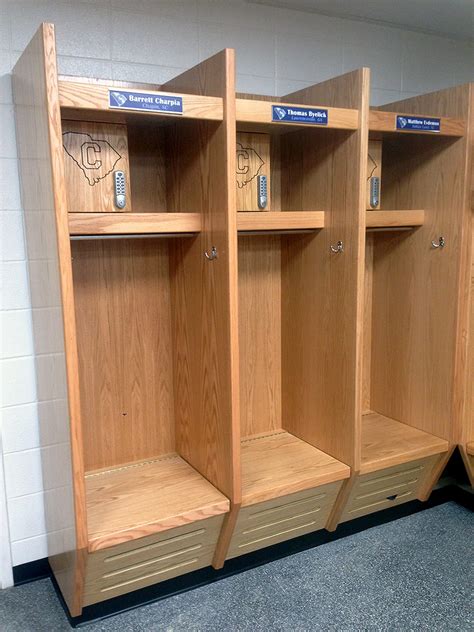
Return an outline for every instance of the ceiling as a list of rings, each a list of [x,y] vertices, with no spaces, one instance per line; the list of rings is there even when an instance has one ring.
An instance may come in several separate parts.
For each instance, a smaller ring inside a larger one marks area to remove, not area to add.
[[[255,4],[263,4],[319,13],[327,15],[351,19],[355,19],[431,33],[458,39],[474,39],[474,0],[249,0]]]

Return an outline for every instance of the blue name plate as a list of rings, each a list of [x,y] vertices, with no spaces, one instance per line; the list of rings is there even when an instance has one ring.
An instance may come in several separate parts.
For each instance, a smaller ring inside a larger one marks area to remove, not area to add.
[[[109,90],[109,107],[111,108],[147,111],[152,112],[163,112],[175,114],[183,114],[183,102],[182,97],[174,95],[160,95],[141,92],[135,92],[120,90]]]
[[[320,125],[328,125],[328,110],[324,109],[294,107],[288,106],[272,105],[272,122],[299,123],[306,123]]]
[[[397,115],[396,120],[396,130],[414,130],[419,131],[440,132],[440,118],[431,118],[411,116],[407,116]]]

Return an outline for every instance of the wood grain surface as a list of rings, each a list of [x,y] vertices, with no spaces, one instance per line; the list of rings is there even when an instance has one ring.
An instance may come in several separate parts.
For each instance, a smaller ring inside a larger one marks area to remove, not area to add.
[[[422,226],[425,220],[425,210],[368,210],[366,214],[366,228],[382,228],[403,227]]]
[[[372,472],[388,467],[443,453],[448,451],[449,445],[447,441],[395,420],[376,413],[369,413],[362,416],[362,451],[361,474]]]
[[[163,213],[86,213],[69,213],[69,231],[71,235],[118,235],[141,234],[164,234],[197,233],[201,230],[201,216],[197,213]]]
[[[368,71],[363,69],[283,97],[283,101],[298,103],[318,103],[325,106],[355,108],[359,110],[360,128],[355,132],[308,130],[291,134],[282,146],[282,162],[285,178],[282,182],[282,208],[323,209],[325,213],[325,229],[313,235],[285,237],[282,259],[282,357],[283,390],[282,409],[283,428],[341,461],[357,469],[360,458],[359,428],[360,424],[362,380],[361,372],[367,157]],[[344,253],[335,254],[329,248],[340,240],[345,244]]]
[[[272,106],[267,100],[245,99],[237,98],[236,103],[236,116],[238,122],[271,124],[276,127],[314,127],[313,123],[285,123],[285,121],[272,121]],[[299,105],[287,98],[289,95],[280,98],[277,102],[284,106],[307,108],[309,106],[316,108],[323,107],[328,110],[328,125],[324,127],[332,129],[347,129],[354,130],[358,128],[359,120],[359,113],[356,108],[344,108],[332,106],[328,106],[325,102],[319,104],[309,103],[305,98]]]
[[[60,110],[58,98],[55,34],[53,24],[42,24],[14,67],[12,80],[15,109],[18,153],[27,239],[33,319],[35,323],[35,352],[45,354],[38,358],[37,368],[40,426],[43,441],[50,447],[51,441],[44,436],[52,418],[66,440],[61,446],[42,450],[43,477],[51,487],[45,497],[45,509],[49,562],[71,614],[79,615],[81,611],[85,566],[84,551],[87,545],[86,511],[78,371],[71,263],[67,216],[67,194],[65,186]],[[43,313],[60,314],[46,342],[40,324],[44,322]],[[58,458],[66,465],[60,483],[57,478]]]
[[[177,126],[171,139],[174,161],[170,171],[171,178],[169,210],[175,213],[184,208],[201,214],[202,224],[200,234],[193,240],[173,240],[171,247],[172,307],[176,315],[172,323],[174,356],[175,411],[177,451],[234,503],[240,503],[240,458],[237,274],[237,246],[235,172],[236,141],[235,132],[235,67],[234,52],[227,49],[164,85],[162,89],[222,98],[224,105],[224,122],[203,121]],[[211,261],[204,256],[214,246],[219,256]],[[199,156],[199,160],[190,162],[190,151]]]
[[[281,402],[282,380],[281,347],[281,241],[279,236],[239,237],[239,324],[241,433],[245,436],[281,429]]]
[[[398,104],[391,104],[388,106],[383,106],[383,108],[392,107],[399,104],[399,110],[393,111],[382,111],[378,109],[371,109],[369,116],[369,127],[370,131],[386,132],[392,132],[398,134],[433,134],[433,132],[420,131],[414,130],[397,130],[396,125],[396,119],[397,115],[405,115],[409,116],[415,114],[422,115],[422,112],[412,110],[411,105],[407,103],[408,108],[405,111],[402,101]],[[464,135],[466,130],[466,121],[461,118],[457,118],[446,116],[441,116],[440,127],[440,132],[436,135],[460,137]],[[424,113],[426,117],[440,116],[432,109],[432,105],[427,99],[426,106],[431,114]]]
[[[95,213],[132,212],[132,201],[130,191],[130,173],[128,152],[127,129],[124,125],[62,120],[62,142],[64,151],[65,181],[67,196],[68,211],[76,213]],[[125,174],[126,206],[120,210],[115,204],[114,171],[122,170]]]
[[[243,489],[242,506],[251,505],[321,485],[337,481],[341,481],[350,476],[350,470],[347,466],[307,443],[286,432],[277,432],[242,440],[242,485]]]
[[[109,90],[107,86],[98,83],[90,84],[62,79],[59,83],[59,97],[61,108],[96,110],[110,111],[109,102]],[[223,104],[222,97],[198,94],[180,94],[169,89],[176,96],[181,96],[183,100],[183,114],[176,114],[161,112],[152,112],[145,110],[133,110],[134,115],[143,116],[176,117],[213,120],[223,120]],[[142,89],[141,91],[152,95],[169,94],[162,92]]]
[[[279,231],[310,230],[319,229],[324,227],[324,211],[282,211],[270,212],[248,212],[239,214],[237,218],[237,226],[239,231]]]
[[[173,353],[171,341],[171,306],[168,249],[167,240],[128,239],[124,240],[100,240],[73,242],[73,264],[76,301],[76,314],[84,441],[84,457],[87,470],[118,465],[132,461],[159,456],[175,450],[174,434]]]
[[[89,540],[89,551],[92,552],[133,540],[225,513],[229,510],[229,501],[178,455],[170,455],[157,460],[131,464],[124,467],[87,473],[86,480]]]

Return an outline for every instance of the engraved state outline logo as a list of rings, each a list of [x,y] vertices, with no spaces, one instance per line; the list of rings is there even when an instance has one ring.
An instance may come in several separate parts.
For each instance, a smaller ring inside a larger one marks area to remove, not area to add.
[[[256,177],[257,177],[265,163],[257,151],[250,147],[246,147],[237,141],[237,169],[236,173],[237,179],[237,184],[240,189],[244,187]],[[239,168],[239,154],[244,156],[245,161],[245,165],[243,168]],[[244,178],[247,174],[250,177]],[[250,169],[253,164],[254,169]]]
[[[106,140],[93,138],[89,133],[68,131],[63,133],[63,147],[65,151],[83,173],[90,186],[93,186],[101,180],[107,177],[114,169],[118,162],[122,159],[122,155]],[[67,140],[75,138],[73,136],[79,136],[85,138],[79,147],[73,148],[67,146]],[[90,160],[90,152],[92,151],[96,159],[93,163]],[[106,169],[101,173],[96,173],[102,168]],[[98,153],[101,155],[101,159],[97,158]],[[105,148],[106,152],[101,151]]]

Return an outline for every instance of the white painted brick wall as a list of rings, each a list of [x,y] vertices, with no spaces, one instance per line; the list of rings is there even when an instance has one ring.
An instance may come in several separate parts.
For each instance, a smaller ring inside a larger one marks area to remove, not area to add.
[[[372,67],[372,104],[388,102],[410,95],[473,80],[473,47],[468,43],[360,22],[337,19],[319,15],[247,4],[242,0],[61,0],[0,0],[0,199],[1,301],[0,305],[1,357],[3,378],[0,447],[3,441],[3,461],[13,564],[17,565],[47,555],[43,509],[43,484],[40,462],[38,422],[53,425],[55,416],[47,407],[62,405],[60,401],[38,403],[33,354],[30,305],[17,166],[10,75],[11,68],[41,21],[56,23],[60,73],[162,83],[202,59],[227,46],[237,48],[238,91],[283,94],[363,65]],[[64,441],[54,427],[49,428],[52,445]],[[42,356],[42,361],[55,365],[55,357]],[[47,322],[44,335],[48,337]]]

